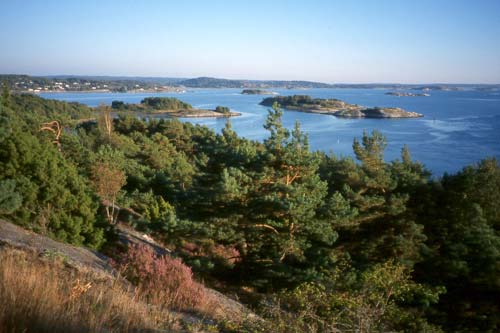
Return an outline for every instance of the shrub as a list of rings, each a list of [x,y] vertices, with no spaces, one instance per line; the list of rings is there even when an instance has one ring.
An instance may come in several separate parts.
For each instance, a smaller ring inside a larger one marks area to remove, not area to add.
[[[410,278],[411,271],[402,265],[391,262],[376,265],[371,269],[362,273],[357,284],[350,291],[342,288],[342,276],[345,272],[338,271],[329,282],[329,286],[318,283],[305,283],[300,285],[292,291],[284,292],[264,303],[263,312],[267,324],[276,332],[321,332],[325,333],[344,332],[430,332],[440,333],[441,329],[426,322],[420,310],[424,305],[418,302],[430,304],[437,302],[439,295],[443,290],[439,288],[433,289],[414,283]],[[403,304],[405,300],[419,306],[413,309]]]
[[[215,112],[216,112],[224,114],[230,114],[230,109],[227,107],[221,106],[217,106],[215,110]]]
[[[181,309],[190,309],[199,308],[206,303],[206,296],[202,285],[198,283],[194,280],[191,268],[185,265],[180,259],[165,255],[161,256],[156,254],[150,246],[142,245],[130,245],[127,250],[114,265],[130,282],[137,286],[140,293],[147,297],[150,302],[157,305]]]
[[[114,100],[111,105],[112,109],[119,110],[127,109],[126,108],[126,106],[124,102],[122,101]]]

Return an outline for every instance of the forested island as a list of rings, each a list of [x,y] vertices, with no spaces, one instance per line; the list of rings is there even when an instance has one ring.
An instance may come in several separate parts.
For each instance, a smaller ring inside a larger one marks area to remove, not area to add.
[[[286,109],[314,113],[333,115],[337,117],[350,118],[412,118],[421,117],[424,115],[414,112],[406,111],[400,108],[375,107],[369,108],[354,104],[350,104],[341,100],[335,99],[326,99],[312,98],[306,95],[295,95],[291,96],[279,96],[266,98],[259,104],[266,106],[271,106],[277,103],[282,107]]]
[[[295,129],[284,128],[278,101],[284,106],[349,107],[347,102],[291,97],[274,101],[263,126],[270,134],[261,142],[242,138],[232,129],[230,120],[219,134],[206,127],[173,119],[141,119],[128,111],[113,119],[106,108],[94,109],[81,104],[44,99],[32,94],[13,94],[4,88],[0,103],[0,332],[125,332],[129,331],[278,333],[299,332],[498,332],[500,327],[500,231],[500,166],[493,157],[437,179],[419,162],[413,159],[407,146],[401,147],[401,156],[393,161],[384,160],[386,138],[376,130],[353,140],[354,159],[310,150],[307,134],[296,124]],[[140,104],[159,109],[189,106],[174,100],[147,100]],[[80,122],[98,112],[97,122]],[[118,108],[136,107],[113,103]]]
[[[241,93],[241,94],[252,95],[271,95],[278,94],[270,91],[259,89],[244,89]]]
[[[122,101],[112,100],[111,109],[116,112],[130,112],[152,114],[162,114],[174,117],[194,118],[205,117],[213,117],[217,118],[222,117],[232,117],[242,115],[239,113],[230,111],[229,107],[218,106],[213,110],[196,109],[189,104],[175,98],[165,97],[146,97],[138,104],[133,104],[125,103]]]

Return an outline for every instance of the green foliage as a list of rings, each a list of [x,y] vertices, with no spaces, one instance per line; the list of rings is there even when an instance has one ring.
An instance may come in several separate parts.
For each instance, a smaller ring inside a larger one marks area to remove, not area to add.
[[[143,112],[166,111],[191,110],[193,106],[180,100],[176,98],[164,97],[147,97],[142,100],[139,104],[130,103],[125,103],[122,101],[116,100],[111,102],[111,108],[107,107],[107,109],[122,113],[124,111]]]
[[[144,105],[150,107],[156,110],[173,110],[188,109],[192,109],[192,106],[189,104],[181,101],[175,98],[163,97],[147,97],[140,102]]]
[[[113,100],[111,105],[112,109],[119,110],[124,110],[126,108],[126,104],[122,101]]]
[[[500,319],[497,315],[500,310],[500,278],[500,236],[498,232],[500,198],[499,194],[500,176],[500,168],[495,160],[486,160],[473,167],[468,167],[454,176],[447,175],[440,181],[433,184],[421,196],[421,201],[415,203],[420,223],[424,224],[428,241],[423,262],[416,266],[419,280],[434,285],[445,285],[448,291],[441,299],[436,309],[431,312],[431,318],[454,331],[469,331],[496,332],[500,326]]]
[[[245,217],[250,228],[245,229],[246,247],[242,264],[264,273],[262,278],[270,287],[273,280],[276,285],[294,283],[310,279],[317,274],[321,264],[328,266],[329,251],[328,246],[336,240],[336,234],[330,224],[317,218],[316,211],[321,205],[326,194],[327,184],[320,179],[318,174],[319,160],[317,155],[309,151],[307,136],[302,133],[298,124],[291,133],[282,126],[281,119],[282,112],[275,103],[269,114],[264,127],[270,131],[270,137],[264,141],[265,150],[259,157],[261,169],[258,174],[259,182],[248,203],[249,215]]]
[[[316,107],[335,108],[347,105],[346,103],[340,100],[336,99],[325,99],[313,98],[307,95],[295,95],[291,96],[277,96],[265,98],[260,104],[267,106],[271,106],[276,103],[285,108],[307,108]]]
[[[230,109],[227,107],[222,106],[218,106],[215,108],[215,112],[221,113],[226,115],[230,114]]]
[[[441,179],[431,179],[430,174],[420,163],[413,161],[407,147],[403,147],[400,159],[387,163],[384,159],[385,137],[376,131],[353,142],[356,159],[336,157],[310,151],[308,139],[297,124],[291,131],[282,125],[282,112],[275,100],[264,125],[270,135],[261,143],[238,137],[228,120],[220,135],[202,126],[173,120],[140,120],[133,116],[108,117],[109,135],[102,135],[97,123],[84,122],[73,128],[76,119],[93,115],[95,110],[76,104],[48,101],[32,95],[3,95],[0,108],[0,216],[30,228],[72,243],[99,246],[104,240],[99,221],[106,219],[104,209],[98,210],[104,192],[90,186],[91,180],[107,180],[107,170],[115,171],[118,187],[111,198],[120,208],[118,219],[153,235],[174,250],[205,277],[275,295],[281,293],[280,306],[273,306],[267,313],[275,332],[326,332],[335,330],[429,332],[438,331],[437,325],[448,331],[498,331],[500,288],[499,275],[500,237],[500,168],[495,160],[487,160]],[[176,99],[148,98],[141,104],[127,104],[117,101],[105,110],[166,110],[192,107]],[[41,123],[58,120],[65,128],[57,146],[51,133],[39,131]],[[305,96],[282,97],[284,105],[316,104],[315,100]]]
[[[16,190],[16,184],[14,180],[7,179],[0,181],[0,215],[5,215],[10,214],[17,210],[20,206],[22,202],[22,198],[20,194]]]
[[[9,208],[1,210],[3,215],[8,214],[8,218],[20,224],[39,231],[48,233],[61,240],[76,244],[85,244],[96,247],[103,243],[102,230],[95,225],[95,213],[97,208],[91,191],[85,179],[79,175],[75,166],[66,160],[51,141],[43,135],[36,136],[24,129],[30,127],[22,117],[26,116],[30,122],[42,116],[35,116],[31,114],[13,113],[4,107],[2,114],[9,115],[10,122],[7,130],[9,134],[3,138],[0,147],[0,180],[3,190],[9,190],[9,195],[3,199]],[[14,96],[13,104],[23,97]],[[12,109],[17,110],[20,105],[14,104]],[[0,132],[6,132],[5,125]],[[27,97],[28,101],[32,101],[31,97]],[[22,198],[22,205],[18,204]],[[15,181],[15,193],[13,190]]]
[[[7,108],[10,107],[10,92],[7,82],[3,82],[2,86],[1,103],[0,103],[3,107]]]
[[[28,124],[32,133],[38,131],[41,123],[51,121],[57,120],[63,125],[69,125],[80,119],[92,118],[94,115],[94,111],[90,108],[82,104],[72,102],[70,103],[53,100],[47,100],[32,94],[15,94],[10,96],[10,108]]]
[[[157,234],[161,238],[167,238],[175,233],[178,221],[177,220],[175,209],[171,204],[164,200],[162,196],[154,195],[152,191],[141,193],[137,191],[131,194],[131,207],[133,210],[141,215],[140,227],[142,230]]]
[[[291,96],[278,96],[265,98],[262,103],[264,105],[272,106],[275,102],[276,103],[285,107],[290,106],[300,106],[306,104],[310,105],[311,104],[316,104],[314,99],[309,96],[305,95],[295,95]]]
[[[281,294],[281,298],[270,305],[265,305],[265,313],[270,321],[270,325],[277,328],[276,332],[396,332],[440,332],[439,328],[429,325],[422,317],[421,307],[419,311],[409,311],[399,304],[406,299],[424,299],[430,304],[437,302],[438,296],[443,290],[435,290],[416,284],[412,280],[406,267],[389,262],[375,266],[359,276],[354,288],[346,288],[342,280],[342,272],[337,272],[326,285],[314,283],[306,283],[299,286],[292,291]]]
[[[379,133],[375,131],[371,136],[364,134],[361,142],[355,140],[352,146],[360,165],[351,160],[338,160],[333,157],[327,157],[323,163],[321,173],[330,185],[330,197],[323,208],[323,213],[330,217],[338,218],[336,222],[341,230],[338,245],[349,252],[357,267],[361,268],[392,258],[404,263],[410,266],[420,259],[420,251],[425,238],[422,226],[416,223],[411,212],[407,210],[407,203],[410,197],[407,182],[412,181],[412,185],[423,184],[427,175],[417,166],[413,170],[410,161],[400,166],[402,162],[394,162],[393,167],[385,163],[383,159],[383,151],[386,145],[385,138]],[[396,172],[403,176],[396,177]]]

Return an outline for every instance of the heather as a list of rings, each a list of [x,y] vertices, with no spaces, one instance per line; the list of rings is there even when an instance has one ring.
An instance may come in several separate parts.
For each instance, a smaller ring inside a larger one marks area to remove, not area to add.
[[[173,258],[168,255],[157,255],[152,248],[145,245],[132,245],[120,257],[114,264],[115,268],[125,277],[138,288],[138,292],[146,298],[151,303],[164,307],[185,310],[203,309],[209,302],[202,285],[195,281],[190,267],[186,266],[180,258]]]

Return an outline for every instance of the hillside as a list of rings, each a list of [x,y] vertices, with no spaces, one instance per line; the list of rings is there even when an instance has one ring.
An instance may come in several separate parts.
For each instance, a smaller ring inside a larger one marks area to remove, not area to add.
[[[46,262],[50,265],[62,260],[66,267],[77,276],[84,278],[92,284],[97,284],[97,281],[106,281],[110,283],[121,285],[126,290],[130,288],[129,284],[120,277],[120,272],[113,267],[113,260],[98,252],[81,247],[77,247],[55,241],[49,238],[24,229],[4,220],[0,220],[0,257],[8,258],[13,253],[17,256],[26,256],[30,258],[36,258],[33,264],[38,265],[42,262]],[[201,328],[220,321],[229,321],[240,322],[246,320],[260,320],[241,304],[212,289],[203,287],[205,296],[209,304],[207,308],[181,310],[169,309],[163,309],[161,316],[168,317],[171,322],[164,328],[173,329],[197,325]],[[118,226],[118,237],[122,246],[139,246],[151,248],[158,255],[173,255],[168,251],[157,244],[148,236],[134,231],[126,226]],[[144,300],[133,300],[140,306],[151,306],[141,303]],[[129,290],[130,298],[134,299],[134,291]],[[0,290],[6,286],[2,284],[3,280],[0,284]],[[0,322],[3,317],[0,311]]]
[[[325,83],[305,81],[262,80],[236,80],[205,77],[200,77],[177,82],[181,85],[192,88],[286,88],[291,89],[314,88],[327,88],[332,86]]]
[[[355,159],[310,150],[308,137],[297,124],[292,130],[283,125],[283,111],[274,102],[262,126],[269,133],[262,142],[239,137],[228,120],[221,132],[175,119],[140,119],[134,114],[111,117],[108,107],[93,109],[77,104],[53,101],[31,95],[13,94],[4,88],[0,104],[0,232],[9,250],[0,252],[0,331],[26,332],[24,325],[34,324],[27,332],[112,332],[170,330],[255,333],[260,332],[286,333],[390,332],[497,331],[500,327],[500,280],[500,238],[498,230],[500,199],[500,166],[492,157],[437,179],[402,146],[400,157],[390,162],[383,158],[387,138],[376,130],[352,141]],[[312,105],[320,108],[351,107],[343,101],[284,96],[297,106]],[[161,109],[167,105],[181,105],[179,100],[150,100]],[[97,112],[96,121],[86,121],[89,111]],[[110,266],[122,276],[117,280]]]
[[[40,76],[18,75],[10,75],[0,74],[0,82],[7,85],[10,90],[17,92],[31,93],[70,92],[118,92],[122,93],[129,92],[184,92],[182,88],[178,87],[176,83],[184,79],[162,78],[135,77],[88,76],[70,75]]]

